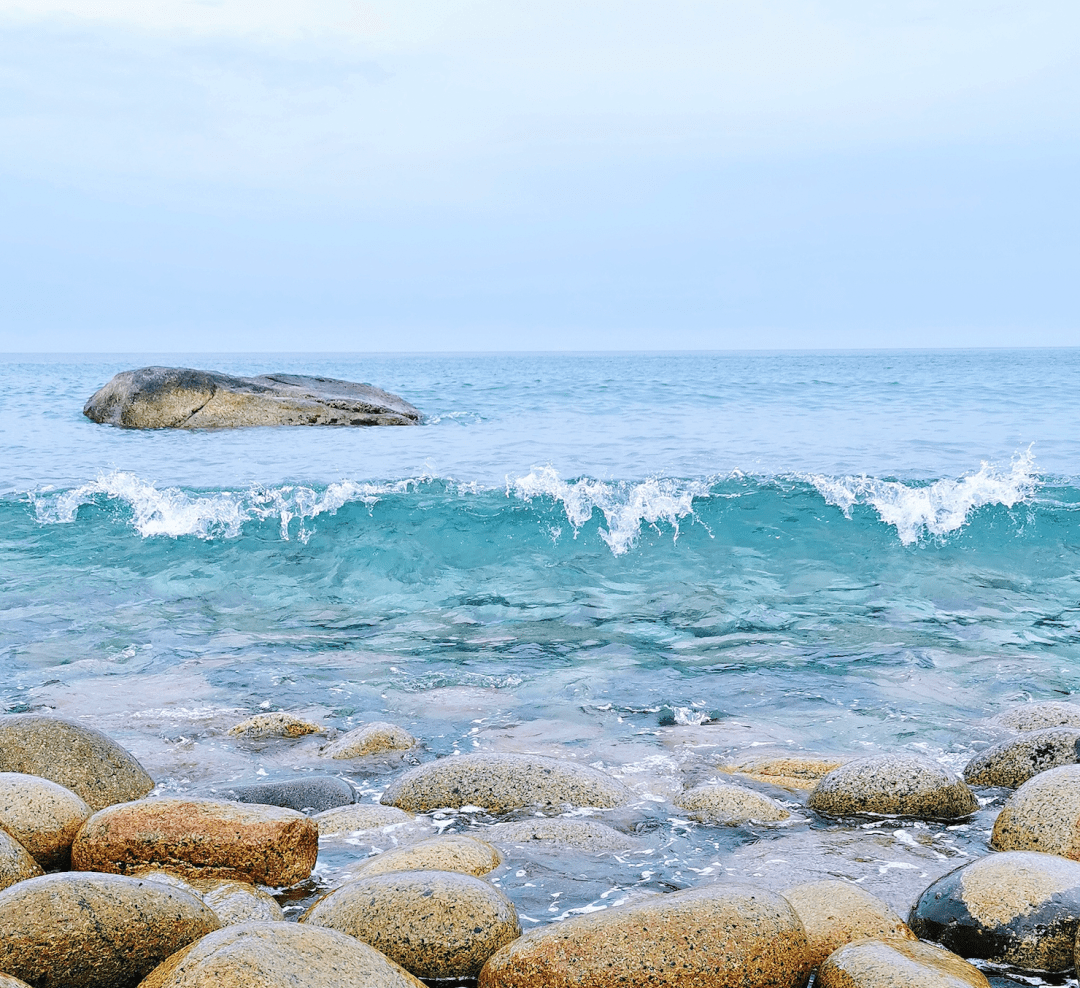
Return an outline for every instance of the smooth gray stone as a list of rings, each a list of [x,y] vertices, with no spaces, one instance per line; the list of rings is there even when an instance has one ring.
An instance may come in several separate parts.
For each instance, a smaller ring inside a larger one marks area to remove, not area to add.
[[[215,795],[239,802],[271,805],[295,810],[319,812],[354,803],[356,794],[354,789],[346,780],[333,776],[305,776],[286,780],[266,782],[247,786],[215,787]]]

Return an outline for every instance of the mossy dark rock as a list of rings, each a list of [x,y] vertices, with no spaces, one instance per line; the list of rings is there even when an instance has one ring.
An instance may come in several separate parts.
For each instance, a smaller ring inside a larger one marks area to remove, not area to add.
[[[990,844],[998,851],[1019,850],[1041,851],[1080,861],[1080,765],[1071,765],[1048,770],[1035,776],[1022,785],[1006,802],[995,821]]]
[[[989,988],[989,982],[978,969],[954,954],[934,945],[916,941],[866,939],[843,946],[830,955],[819,970],[814,988]]]
[[[964,780],[973,785],[1015,788],[1040,773],[1059,766],[1080,763],[1080,728],[1055,727],[1025,733],[984,750],[972,758],[964,769]]]

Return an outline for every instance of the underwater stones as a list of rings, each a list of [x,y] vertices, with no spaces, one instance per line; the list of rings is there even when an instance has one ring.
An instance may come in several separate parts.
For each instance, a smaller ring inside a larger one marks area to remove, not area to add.
[[[500,852],[488,842],[469,836],[453,834],[435,837],[410,843],[397,848],[385,851],[366,860],[356,871],[357,876],[367,876],[392,872],[420,870],[430,870],[456,872],[477,876],[486,874],[498,866],[502,860]]]
[[[963,770],[964,779],[970,784],[983,786],[1018,787],[1035,775],[1053,768],[1080,762],[1080,728],[1066,727],[1055,727],[1027,732],[991,747],[974,756]]]
[[[294,739],[308,735],[325,732],[325,728],[320,725],[306,721],[286,712],[268,712],[254,715],[229,729],[228,735],[251,740],[260,740],[274,738]]]
[[[43,874],[43,869],[21,843],[4,831],[0,829],[0,890],[29,878]]]
[[[811,792],[808,806],[820,814],[838,817],[870,814],[944,820],[958,819],[970,815],[978,809],[978,802],[967,785],[930,760],[909,754],[888,754],[854,759],[829,772]]]
[[[1028,971],[1060,972],[1071,968],[1080,916],[1080,864],[1054,855],[1020,851],[992,854],[954,870],[931,884],[921,895],[909,915],[910,926],[921,939],[936,941],[963,957],[1007,964]]]
[[[703,988],[804,988],[811,970],[803,928],[791,905],[775,892],[746,886],[719,884],[646,898],[634,903],[568,919],[530,931],[495,954],[482,969],[478,988],[607,988],[616,981],[623,988],[663,988],[667,986],[699,986]]]
[[[63,868],[69,863],[71,845],[79,829],[92,812],[89,806],[75,793],[43,777],[18,773],[0,773],[0,828],[19,841],[44,870]]]
[[[536,805],[554,807],[566,805],[611,808],[629,800],[630,790],[622,782],[595,768],[546,756],[505,753],[471,753],[448,757],[413,768],[392,782],[384,792],[381,802],[415,812],[424,812],[445,807],[478,806],[493,812],[502,812]]]
[[[381,722],[373,722],[357,728],[334,740],[321,749],[320,754],[333,759],[348,759],[394,751],[410,750],[416,746],[417,742],[413,736],[402,728],[391,723]]]
[[[22,773],[44,777],[74,792],[95,811],[113,804],[142,798],[154,788],[154,782],[131,754],[100,731],[67,719],[35,714],[20,714],[0,717],[0,772]]]
[[[423,988],[422,983],[372,947],[338,931],[291,923],[247,923],[213,932],[170,957],[143,980],[139,988],[331,988]]]
[[[161,867],[187,878],[225,878],[276,887],[294,884],[310,876],[317,855],[318,827],[297,811],[268,806],[252,806],[209,800],[159,799],[122,804],[98,812],[84,824],[72,847],[72,866],[78,869],[126,874],[147,867]]]
[[[1011,730],[1023,732],[1058,726],[1080,727],[1080,705],[1056,701],[1048,701],[1021,705],[1008,709],[994,718],[994,723]]]
[[[790,818],[790,813],[775,800],[742,786],[727,784],[710,784],[696,787],[680,794],[674,801],[675,805],[687,811],[691,817],[701,822],[728,825],[735,825],[752,821],[765,822],[776,822]]]
[[[284,920],[284,913],[275,899],[262,889],[243,882],[194,879],[191,884],[205,902],[217,915],[223,927],[250,922],[279,922]]]
[[[163,884],[117,875],[58,873],[31,879],[0,892],[0,970],[35,985],[69,988],[123,988],[132,986],[175,951],[219,928],[218,918],[198,897]]]
[[[812,966],[816,968],[837,948],[855,940],[866,938],[915,940],[916,936],[904,921],[887,903],[849,882],[828,880],[798,885],[783,889],[781,894],[791,903],[803,925],[807,938]]]
[[[320,812],[353,803],[356,796],[355,789],[345,780],[335,776],[321,776],[311,775],[291,779],[234,787],[220,792],[239,802],[269,805],[301,811]]]
[[[525,845],[537,843],[556,845],[586,851],[630,851],[642,846],[638,840],[597,821],[542,817],[496,824],[482,831],[485,839],[496,844],[513,845]]]
[[[749,758],[736,763],[719,767],[720,771],[744,775],[756,781],[794,790],[810,790],[827,774],[844,763],[843,759],[790,756],[769,757],[762,756]]]
[[[989,988],[989,982],[979,970],[959,957],[939,947],[918,941],[886,940],[868,940],[857,941],[839,948],[823,964],[818,972],[815,988]]]
[[[310,818],[318,825],[320,837],[377,829],[409,823],[414,819],[413,815],[397,807],[369,804],[353,804],[334,808],[315,814]]]
[[[371,945],[418,977],[432,979],[476,977],[489,956],[521,935],[520,925],[513,904],[499,889],[471,875],[430,870],[400,872],[356,879],[331,892],[308,909],[299,922],[334,929],[353,936]]]
[[[420,423],[421,412],[398,396],[366,384],[320,377],[277,373],[256,377],[235,377],[221,373],[184,368],[149,367],[118,373],[87,401],[82,412],[93,421],[133,429],[183,428],[188,429],[294,425],[346,426],[413,425]]]
[[[1006,802],[995,821],[990,845],[998,851],[1015,850],[1041,851],[1080,861],[1080,764],[1051,769],[1035,776],[1021,786]]]

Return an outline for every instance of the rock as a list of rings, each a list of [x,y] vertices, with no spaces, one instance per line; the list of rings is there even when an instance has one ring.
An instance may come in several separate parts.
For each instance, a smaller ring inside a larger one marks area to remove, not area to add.
[[[1023,733],[1020,737],[1007,740],[982,751],[970,760],[963,772],[965,781],[973,785],[1016,788],[1037,774],[1052,768],[1080,762],[1080,728],[1056,727]]]
[[[320,837],[393,827],[413,821],[413,815],[396,807],[377,804],[352,804],[327,810],[310,817],[318,825]]]
[[[62,986],[68,988],[123,988],[134,985],[175,951],[220,927],[217,917],[199,898],[163,884],[115,875],[60,873],[33,878],[0,892],[0,969],[35,986]]]
[[[23,845],[44,870],[67,868],[69,862],[71,845],[79,829],[92,812],[89,806],[74,792],[40,776],[8,772],[0,773],[0,827]]]
[[[127,803],[99,811],[84,824],[72,847],[72,866],[76,869],[126,874],[145,867],[161,867],[189,878],[224,878],[277,887],[291,885],[308,878],[316,860],[318,843],[318,827],[299,812],[270,806],[248,806],[209,800],[160,799]]]
[[[159,868],[146,867],[130,872],[130,876],[136,878],[147,881],[159,882],[173,888],[183,890],[196,897],[202,898],[201,894],[190,881],[172,872]]]
[[[492,956],[481,971],[478,988],[607,988],[616,983],[622,988],[657,988],[691,986],[702,988],[804,988],[811,970],[803,927],[789,903],[774,892],[746,886],[716,884],[647,898],[634,903],[568,919],[530,931]]]
[[[788,819],[791,814],[774,800],[745,787],[728,784],[710,784],[696,787],[680,794],[674,801],[675,805],[687,811],[691,817],[701,822],[728,825],[735,825],[752,821],[775,822]]]
[[[499,890],[479,878],[455,872],[420,870],[378,875],[354,880],[331,892],[308,909],[299,922],[333,929],[354,936],[377,949],[420,979],[476,978],[487,958],[522,934],[517,914],[510,900]]]
[[[1067,726],[1080,727],[1080,705],[1056,701],[1024,704],[1008,709],[994,718],[994,722],[1003,727],[1020,732],[1032,731],[1057,726]]]
[[[445,807],[478,806],[493,812],[502,812],[536,805],[554,807],[571,806],[614,807],[628,801],[631,792],[622,782],[592,767],[544,756],[503,753],[472,753],[444,758],[412,769],[392,782],[384,792],[381,802],[415,812],[425,812]]]
[[[0,973],[0,988],[31,988],[27,984],[19,979]]]
[[[356,792],[347,780],[334,776],[322,776],[310,775],[291,779],[215,790],[215,795],[225,796],[238,802],[268,805],[303,811],[320,812],[354,803]]]
[[[290,923],[247,923],[214,932],[172,956],[146,977],[138,988],[423,988],[423,984],[372,947],[338,931]]]
[[[43,869],[21,843],[4,831],[0,829],[0,889],[4,889],[19,882],[43,874]]]
[[[149,367],[118,373],[87,401],[83,414],[95,422],[140,429],[179,428],[226,428],[255,426],[310,425],[336,426],[413,425],[420,423],[421,412],[400,397],[369,385],[320,377],[278,373],[248,378],[185,368]]]
[[[935,941],[963,957],[1010,965],[1027,971],[1060,972],[1074,967],[1074,945],[1080,920],[1080,864],[1053,855],[1030,852],[1005,852],[986,856],[950,872],[930,885],[920,896],[908,917],[912,929],[922,939]]]
[[[284,914],[279,904],[269,893],[250,884],[240,882],[203,879],[193,879],[192,884],[204,901],[216,913],[223,927],[250,922],[279,922],[284,920]]]
[[[1069,765],[1042,772],[1023,784],[1006,802],[995,821],[990,845],[998,851],[1019,850],[1041,851],[1080,861],[1080,765]]]
[[[322,748],[319,754],[335,759],[350,759],[392,751],[412,750],[417,744],[416,739],[402,728],[390,723],[374,722],[362,726],[340,737]]]
[[[844,759],[826,759],[810,757],[787,756],[785,757],[752,757],[736,763],[718,767],[720,771],[745,775],[753,780],[793,790],[810,790],[827,774],[844,763]]]
[[[0,717],[0,772],[22,773],[46,778],[74,792],[95,811],[113,804],[142,798],[154,788],[154,782],[131,754],[100,731],[66,719],[36,714],[19,714]]]
[[[827,959],[818,972],[815,988],[989,988],[989,982],[980,971],[957,956],[939,947],[917,941],[887,940],[862,940],[841,947]]]
[[[808,805],[816,812],[829,816],[882,815],[944,820],[958,819],[974,813],[978,808],[977,800],[964,782],[955,778],[936,763],[921,757],[905,754],[889,754],[855,759],[828,773],[811,792]]]
[[[525,845],[538,843],[570,847],[585,851],[631,851],[642,847],[640,841],[599,822],[588,820],[573,820],[561,818],[535,817],[528,819],[495,824],[483,831],[484,838],[496,844],[511,845]]]
[[[503,858],[495,847],[482,840],[464,835],[453,834],[417,841],[382,853],[367,859],[354,873],[358,876],[368,876],[392,872],[422,870],[450,871],[477,876],[486,874],[498,866]]]
[[[276,738],[295,739],[307,735],[325,732],[325,728],[320,725],[306,721],[284,712],[269,712],[257,714],[237,724],[228,731],[228,735],[253,740]]]
[[[784,889],[781,894],[791,903],[803,925],[808,941],[812,967],[817,968],[837,948],[855,940],[866,938],[915,940],[916,936],[904,921],[887,903],[849,882],[828,880],[797,885]]]

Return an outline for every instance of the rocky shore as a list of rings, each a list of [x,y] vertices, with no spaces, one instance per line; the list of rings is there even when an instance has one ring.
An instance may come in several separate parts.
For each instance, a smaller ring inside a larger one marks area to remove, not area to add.
[[[108,988],[405,986],[466,984],[489,988],[685,985],[720,988],[875,988],[987,986],[1004,976],[1062,981],[1076,967],[1080,918],[1080,706],[1028,703],[997,719],[1007,737],[977,753],[960,777],[910,751],[851,759],[806,755],[746,760],[673,794],[653,814],[683,814],[705,828],[785,828],[798,815],[857,833],[885,821],[920,821],[957,829],[996,800],[1002,804],[984,848],[929,883],[900,911],[862,886],[860,877],[791,883],[780,888],[730,881],[707,870],[687,886],[624,892],[603,907],[569,902],[547,921],[525,914],[521,898],[493,877],[521,864],[525,848],[543,847],[550,869],[565,867],[569,881],[590,857],[632,856],[650,840],[647,818],[634,808],[641,793],[605,769],[552,755],[478,751],[430,760],[420,740],[392,723],[370,723],[334,738],[322,726],[288,712],[260,713],[225,732],[230,743],[285,747],[314,737],[327,771],[239,786],[229,779],[178,794],[176,784],[158,786],[135,757],[111,738],[80,721],[30,713],[0,718],[0,988],[22,985]],[[367,758],[417,763],[394,774],[376,800],[357,798]],[[352,861],[328,883],[324,860],[335,855]]]

